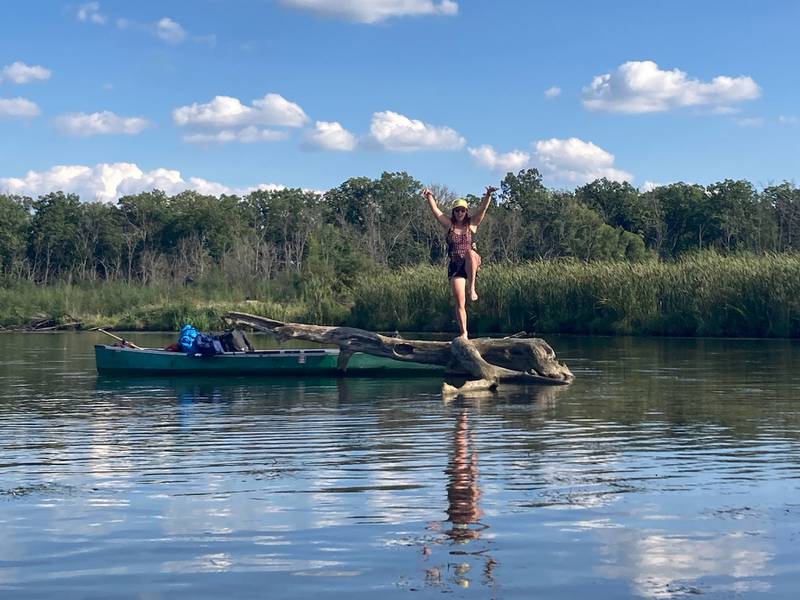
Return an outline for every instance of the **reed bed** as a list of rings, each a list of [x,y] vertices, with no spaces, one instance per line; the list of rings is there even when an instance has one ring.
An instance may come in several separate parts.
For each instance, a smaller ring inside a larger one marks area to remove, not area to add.
[[[696,255],[671,263],[653,261],[640,263],[624,262],[587,263],[573,260],[562,260],[509,265],[490,265],[480,271],[478,288],[480,301],[468,307],[470,332],[561,332],[565,333],[700,336],[800,337],[800,257],[793,255],[748,255],[724,257],[709,253]],[[429,331],[455,330],[451,298],[443,269],[425,266],[371,277],[357,282],[355,300],[349,319],[356,324],[386,329]]]
[[[230,286],[217,287],[207,282],[192,286],[155,285],[151,286],[132,285],[118,282],[104,282],[90,285],[55,284],[44,287],[22,282],[0,287],[0,327],[11,328],[24,327],[34,319],[45,317],[56,323],[79,321],[82,328],[103,327],[125,330],[169,331],[178,329],[185,323],[192,323],[204,330],[215,330],[221,327],[221,315],[230,310],[270,315],[277,319],[301,320],[312,311],[300,301],[280,301],[263,292],[254,298],[243,291]]]
[[[568,259],[509,265],[488,265],[479,272],[479,301],[468,306],[470,333],[507,332],[699,336],[800,337],[800,256],[790,254],[723,256],[710,253],[691,256],[675,262],[609,262],[587,263]],[[0,287],[0,327],[23,326],[39,315],[58,321],[80,320],[85,328],[100,326],[134,330],[175,330],[188,321],[207,331],[221,328],[220,316],[229,310],[248,312],[283,320],[338,325],[350,325],[378,331],[456,331],[452,298],[444,268],[427,265],[368,275],[357,279],[349,289],[333,291],[329,282],[303,279],[293,288],[251,282],[240,286],[209,281],[186,286],[141,286],[110,282],[88,285],[57,284],[44,287],[20,282]]]

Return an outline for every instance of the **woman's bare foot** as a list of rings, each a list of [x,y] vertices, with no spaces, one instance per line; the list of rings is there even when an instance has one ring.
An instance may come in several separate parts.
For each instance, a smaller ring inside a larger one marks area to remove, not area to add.
[[[458,338],[460,338],[466,340],[468,339],[468,333],[466,332],[458,336]]]
[[[478,293],[477,295],[476,291],[472,290],[471,293],[471,301],[475,302],[476,301],[478,300]]]

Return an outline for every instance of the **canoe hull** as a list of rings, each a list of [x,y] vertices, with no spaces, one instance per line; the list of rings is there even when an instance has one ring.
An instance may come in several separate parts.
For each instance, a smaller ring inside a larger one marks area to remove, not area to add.
[[[270,350],[247,353],[228,353],[211,357],[193,356],[182,353],[151,349],[135,349],[104,345],[95,345],[96,366],[100,374],[137,375],[192,375],[315,376],[381,376],[440,375],[444,373],[444,366],[405,362],[359,353],[354,354],[349,361],[346,371],[342,372],[337,369],[339,350],[324,349]]]

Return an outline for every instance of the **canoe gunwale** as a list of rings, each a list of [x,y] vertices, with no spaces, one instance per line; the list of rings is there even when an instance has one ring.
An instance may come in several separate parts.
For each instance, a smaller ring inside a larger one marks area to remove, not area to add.
[[[337,348],[304,348],[302,349],[275,349],[255,350],[251,352],[225,352],[221,355],[216,356],[289,356],[304,355],[308,356],[315,355],[333,355],[338,356],[341,351]],[[170,356],[182,355],[198,358],[214,358],[197,354],[191,355],[187,353],[156,348],[134,348],[103,344],[95,344],[95,350],[101,349],[109,351],[119,352],[132,352],[138,354],[144,353],[157,355]]]
[[[192,355],[155,348],[136,349],[110,345],[95,344],[96,370],[102,374],[127,375],[210,375],[214,376],[227,375],[258,376],[269,375],[305,377],[310,376],[372,376],[441,375],[445,368],[432,365],[395,361],[391,359],[363,354],[354,355],[345,371],[336,368],[340,349],[318,348],[258,350],[252,352],[225,353],[213,356]]]

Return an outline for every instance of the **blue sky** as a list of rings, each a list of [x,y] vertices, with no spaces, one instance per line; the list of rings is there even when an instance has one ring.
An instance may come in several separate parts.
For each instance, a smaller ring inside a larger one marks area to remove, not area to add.
[[[356,176],[378,177],[382,171],[406,171],[423,182],[447,185],[459,194],[476,193],[509,170],[536,166],[550,186],[572,188],[598,176],[630,181],[639,188],[681,180],[705,184],[728,178],[746,178],[760,186],[796,178],[800,164],[800,55],[796,48],[800,3],[793,0],[649,0],[495,0],[198,0],[141,2],[102,1],[70,3],[47,1],[8,4],[0,21],[0,192],[34,195],[58,189],[80,193],[85,200],[112,201],[125,193],[158,187],[172,193],[189,188],[211,193],[246,191],[258,186],[287,186],[323,190]]]

